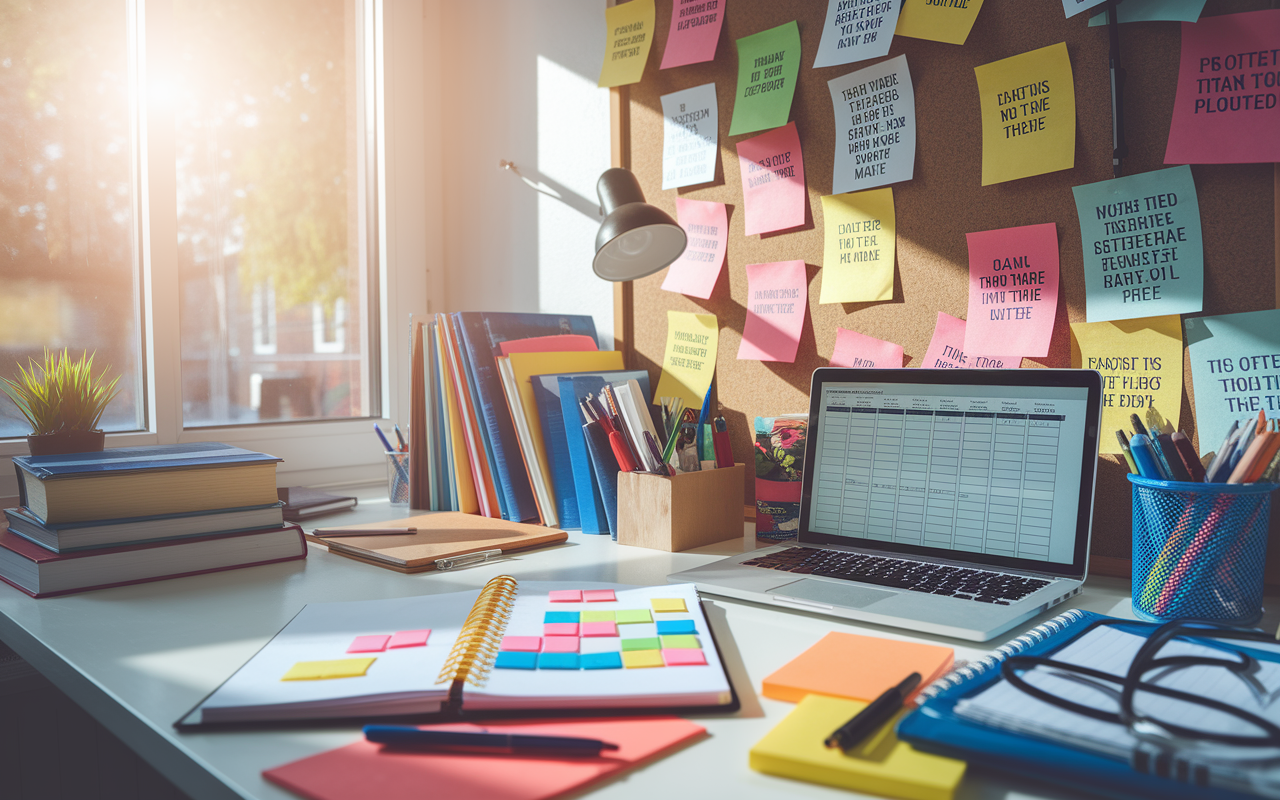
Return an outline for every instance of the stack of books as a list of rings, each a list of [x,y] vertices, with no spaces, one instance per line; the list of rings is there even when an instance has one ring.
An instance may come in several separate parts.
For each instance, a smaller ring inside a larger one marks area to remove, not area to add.
[[[22,506],[4,510],[9,529],[0,533],[0,579],[35,598],[306,557],[306,546],[300,527],[284,524],[275,484],[276,457],[218,443],[195,443],[178,445],[119,448],[96,453],[14,457]]]

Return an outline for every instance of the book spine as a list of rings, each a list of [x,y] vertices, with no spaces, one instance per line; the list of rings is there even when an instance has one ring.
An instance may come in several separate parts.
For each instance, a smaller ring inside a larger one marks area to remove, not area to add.
[[[500,575],[488,581],[481,591],[467,617],[449,655],[435,683],[451,683],[450,701],[460,703],[463,683],[481,688],[486,682],[500,648],[505,629],[514,606],[518,590],[517,581],[510,576]]]
[[[494,467],[495,462],[494,453],[486,425],[480,412],[474,410],[479,398],[476,379],[466,343],[462,338],[465,328],[460,313],[455,313],[447,317],[454,330],[454,337],[459,343],[459,362],[465,377],[471,417],[475,420],[476,435],[483,446],[485,474],[489,476],[485,486],[491,487],[492,504],[503,519],[509,520],[505,496],[498,486],[498,475]]]

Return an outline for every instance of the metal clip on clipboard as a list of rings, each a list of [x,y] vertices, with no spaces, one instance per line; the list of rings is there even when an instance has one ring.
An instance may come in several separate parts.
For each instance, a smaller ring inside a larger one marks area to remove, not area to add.
[[[502,554],[502,549],[490,549],[447,558],[435,559],[435,568],[440,571],[450,570],[457,567],[468,566],[499,559]]]

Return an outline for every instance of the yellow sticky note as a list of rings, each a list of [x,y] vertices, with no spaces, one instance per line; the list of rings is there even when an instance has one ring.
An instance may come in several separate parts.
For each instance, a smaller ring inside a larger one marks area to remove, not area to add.
[[[1072,323],[1072,367],[1099,370],[1103,381],[1103,402],[1099,453],[1118,454],[1122,451],[1114,431],[1122,429],[1132,435],[1131,414],[1137,413],[1145,424],[1148,409],[1153,408],[1176,428],[1181,411],[1183,379],[1182,334],[1180,316],[1174,315],[1091,323]]]
[[[718,343],[718,323],[715,314],[699,314],[668,310],[668,331],[662,366],[662,372],[652,401],[656,404],[664,397],[681,397],[687,407],[699,411],[714,375]]]
[[[892,300],[896,244],[895,213],[892,188],[886,188],[822,197],[824,248],[820,304]]]
[[[1072,168],[1074,164],[1075,125],[1075,101],[1072,68],[1065,43],[1059,43],[974,68],[980,95],[983,137],[982,186]]]
[[[364,676],[371,665],[375,662],[376,658],[364,658],[298,662],[280,679],[284,681],[323,680]]]
[[[651,605],[654,611],[658,613],[686,612],[687,610],[684,598],[651,598]]]
[[[905,0],[903,4],[895,31],[896,35],[955,44],[964,44],[982,5],[983,0],[969,0],[965,3],[939,3],[935,0]]]
[[[602,611],[595,610],[591,611],[582,611],[580,617],[580,621],[584,623],[589,622],[595,622],[602,621],[611,622],[615,621],[615,611]]]
[[[598,84],[601,88],[619,86],[640,82],[652,44],[655,19],[655,0],[631,0],[606,9],[606,42],[604,60]]]
[[[621,652],[624,667],[629,669],[638,668],[648,668],[665,666],[660,650],[636,650]]]

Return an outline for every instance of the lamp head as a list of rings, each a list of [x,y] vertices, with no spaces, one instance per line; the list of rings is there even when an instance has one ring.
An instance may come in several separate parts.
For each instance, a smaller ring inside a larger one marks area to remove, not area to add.
[[[598,182],[597,191],[605,217],[596,236],[596,254],[593,260],[593,270],[599,277],[612,281],[626,281],[638,279],[659,271],[673,262],[683,253],[687,244],[687,234],[667,213],[646,203],[638,182],[630,170],[611,168],[603,173]]]

